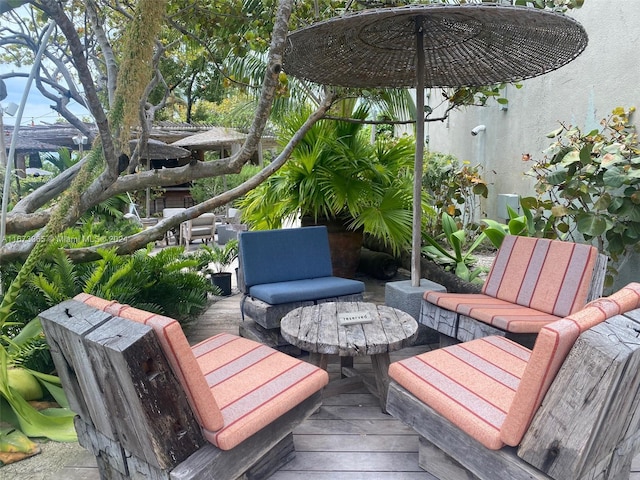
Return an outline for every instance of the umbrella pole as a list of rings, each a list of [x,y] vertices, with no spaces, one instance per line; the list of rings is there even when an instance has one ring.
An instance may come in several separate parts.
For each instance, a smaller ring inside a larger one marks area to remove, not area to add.
[[[422,193],[423,156],[424,148],[424,81],[425,69],[424,46],[422,19],[421,17],[416,17],[416,53],[417,57],[416,70],[417,81],[416,94],[416,144],[414,166],[413,203],[412,251],[411,262],[412,260],[411,283],[413,287],[420,287],[421,265],[421,239],[422,207],[421,203]]]

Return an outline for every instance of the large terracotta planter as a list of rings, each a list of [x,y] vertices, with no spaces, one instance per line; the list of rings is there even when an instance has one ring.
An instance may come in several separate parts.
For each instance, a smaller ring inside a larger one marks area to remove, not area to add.
[[[327,227],[333,271],[333,275],[345,278],[354,278],[356,274],[360,258],[361,249],[363,244],[363,231],[359,230],[355,231],[347,229],[343,221],[338,220],[318,219],[317,221],[310,217],[303,217],[301,222],[302,226],[324,225]]]

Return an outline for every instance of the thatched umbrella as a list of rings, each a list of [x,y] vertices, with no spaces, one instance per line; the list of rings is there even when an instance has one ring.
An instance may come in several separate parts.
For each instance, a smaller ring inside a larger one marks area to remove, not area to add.
[[[573,61],[587,46],[587,36],[581,25],[574,20],[558,13],[533,8],[481,3],[458,5],[414,5],[397,8],[371,9],[320,22],[289,34],[284,69],[288,74],[322,84],[347,87],[369,88],[374,87],[415,87],[417,91],[416,108],[417,112],[412,247],[412,286],[418,287],[420,282],[421,220],[421,174],[423,167],[424,129],[424,87],[441,87],[485,86],[505,82],[518,81],[547,73]]]

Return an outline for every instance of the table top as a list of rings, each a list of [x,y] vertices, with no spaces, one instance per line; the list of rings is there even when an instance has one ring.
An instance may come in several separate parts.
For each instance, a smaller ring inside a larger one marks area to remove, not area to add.
[[[281,335],[290,343],[306,351],[323,354],[336,354],[342,356],[376,355],[393,351],[409,346],[417,334],[418,323],[407,313],[391,307],[364,302],[329,302],[311,306],[297,308],[281,319]],[[362,313],[367,312],[372,322],[347,325],[339,325],[338,318],[340,313]]]

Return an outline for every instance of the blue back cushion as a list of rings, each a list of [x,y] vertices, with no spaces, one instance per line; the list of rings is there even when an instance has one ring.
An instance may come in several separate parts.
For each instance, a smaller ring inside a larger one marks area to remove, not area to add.
[[[246,287],[263,284],[331,276],[333,275],[327,230],[324,226],[256,231],[244,231],[239,234],[239,258]]]

